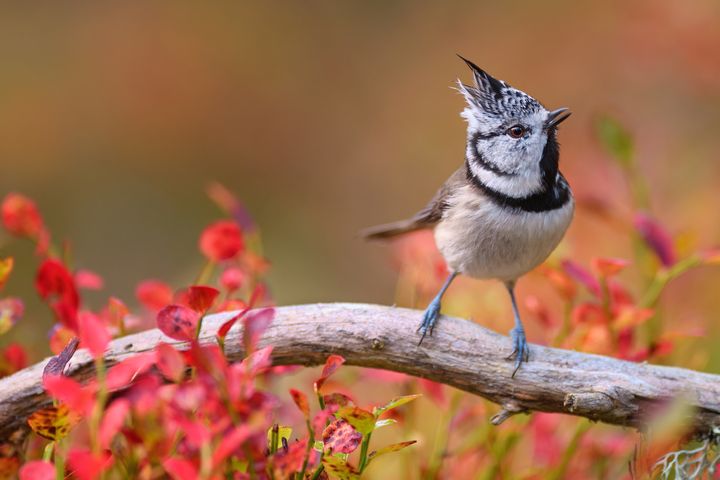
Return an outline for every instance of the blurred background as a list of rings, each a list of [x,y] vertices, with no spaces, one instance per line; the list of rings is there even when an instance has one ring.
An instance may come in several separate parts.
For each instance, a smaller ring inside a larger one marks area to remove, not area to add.
[[[680,252],[720,244],[718,213],[720,170],[720,5],[717,1],[491,2],[466,1],[406,2],[89,2],[3,5],[0,19],[0,193],[19,191],[36,200],[55,238],[70,240],[76,265],[102,274],[106,290],[88,295],[91,305],[100,306],[111,292],[133,305],[135,285],[144,278],[160,278],[178,287],[191,283],[204,262],[196,247],[199,231],[222,214],[204,193],[209,182],[219,181],[238,194],[261,226],[266,254],[272,263],[269,282],[278,304],[339,301],[393,303],[399,297],[393,249],[361,241],[356,234],[362,227],[403,218],[421,208],[443,182],[464,160],[465,125],[459,116],[464,101],[451,87],[457,78],[471,80],[458,52],[498,77],[536,97],[549,108],[570,107],[573,114],[560,131],[561,166],[582,205],[558,254],[585,265],[595,256],[631,257],[629,237],[587,204],[628,216],[631,195],[624,175],[598,142],[594,125],[599,115],[611,115],[625,125],[634,139],[638,168],[650,189],[649,210],[677,240]],[[662,298],[667,322],[699,329],[700,335],[680,342],[674,364],[719,372],[720,354],[709,346],[717,342],[720,272],[700,267],[672,283]],[[35,261],[31,245],[1,234],[0,255],[16,257],[16,270],[4,292],[27,299],[27,317],[0,341],[36,345],[34,360],[46,356],[50,312],[37,301],[32,286]],[[475,302],[454,301],[450,311],[505,332],[512,323],[503,288],[491,282],[463,280],[457,290]],[[520,296],[545,295],[544,276],[533,274],[520,284]],[[542,327],[526,313],[530,341]]]

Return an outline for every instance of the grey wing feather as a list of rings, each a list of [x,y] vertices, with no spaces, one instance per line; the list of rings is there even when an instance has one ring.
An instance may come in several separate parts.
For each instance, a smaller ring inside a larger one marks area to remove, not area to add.
[[[449,198],[456,189],[467,181],[464,167],[460,168],[451,175],[426,206],[412,217],[408,219],[372,227],[366,229],[361,232],[362,236],[367,239],[385,239],[418,230],[433,227],[441,220],[443,213],[447,208]]]

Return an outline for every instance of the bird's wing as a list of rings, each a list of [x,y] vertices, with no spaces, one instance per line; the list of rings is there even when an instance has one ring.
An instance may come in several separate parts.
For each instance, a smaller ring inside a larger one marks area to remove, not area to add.
[[[368,228],[362,231],[361,235],[367,239],[384,239],[391,238],[406,233],[422,229],[434,227],[441,219],[444,211],[448,206],[448,200],[452,193],[458,188],[467,182],[465,168],[460,168],[451,175],[426,206],[412,217],[408,219],[386,224],[376,226]]]

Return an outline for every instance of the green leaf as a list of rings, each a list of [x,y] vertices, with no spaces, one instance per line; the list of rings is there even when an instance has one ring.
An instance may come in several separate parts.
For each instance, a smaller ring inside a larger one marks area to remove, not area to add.
[[[374,451],[369,454],[369,460],[373,460],[378,457],[385,454],[395,452],[403,449],[407,447],[416,443],[416,439],[411,441],[401,442],[399,443],[388,445],[376,451]]]
[[[629,168],[633,166],[634,148],[634,144],[631,134],[615,119],[608,116],[602,116],[596,122],[596,131],[599,139],[604,147],[618,162],[624,168]]]
[[[385,426],[392,425],[397,423],[397,420],[393,419],[383,419],[375,422],[374,430]]]
[[[358,480],[360,477],[359,472],[352,466],[348,464],[340,458],[335,456],[323,456],[322,462],[326,472],[331,476],[339,480]]]
[[[363,435],[365,435],[373,431],[375,425],[376,417],[370,412],[354,406],[346,406],[339,409],[336,413],[336,417],[343,419],[352,425],[357,431]]]
[[[382,407],[375,407],[374,412],[376,418],[385,412],[393,409],[410,402],[420,397],[420,394],[414,394],[405,396],[397,397],[390,401],[389,403]]]
[[[278,426],[278,439],[277,441],[278,443],[277,447],[282,446],[282,440],[284,437],[289,444],[290,438],[292,434],[292,428],[287,426]],[[268,450],[272,451],[273,449],[272,441],[273,431],[273,426],[267,432]]]
[[[324,452],[324,443],[321,441],[315,441],[313,444],[313,449],[319,452]]]

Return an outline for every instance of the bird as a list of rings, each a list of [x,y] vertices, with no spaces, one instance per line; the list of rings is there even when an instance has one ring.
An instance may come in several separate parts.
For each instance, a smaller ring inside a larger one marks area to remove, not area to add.
[[[418,331],[420,335],[419,347],[427,334],[432,334],[440,314],[443,295],[458,275],[502,281],[508,293],[514,317],[514,326],[510,332],[513,350],[506,359],[514,362],[513,379],[522,364],[530,360],[530,350],[517,305],[515,287],[518,279],[545,261],[560,242],[571,222],[574,212],[574,201],[571,188],[559,169],[558,126],[571,115],[568,107],[549,110],[533,97],[492,76],[472,62],[458,55],[471,70],[474,85],[465,84],[458,79],[456,89],[464,96],[465,106],[460,115],[468,122],[464,162],[440,188],[425,207],[408,219],[368,228],[360,233],[367,239],[389,239],[422,229],[433,229],[435,242],[447,265],[449,274],[438,293],[425,309]]]

